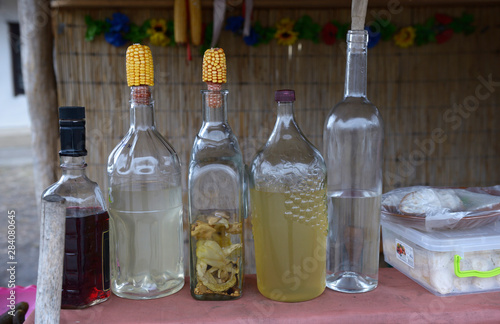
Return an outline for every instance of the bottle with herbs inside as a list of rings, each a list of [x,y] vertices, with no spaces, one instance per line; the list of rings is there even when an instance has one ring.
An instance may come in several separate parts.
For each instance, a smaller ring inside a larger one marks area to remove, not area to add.
[[[86,175],[86,166],[85,157],[87,153],[85,143],[85,107],[59,107],[59,113],[60,135],[61,149],[59,153],[60,157],[62,176],[58,181],[46,189],[42,195],[42,205],[51,203],[55,195],[64,198],[66,211],[65,240],[61,308],[84,308],[104,302],[110,297],[109,242],[109,217],[106,211],[104,197],[97,183],[90,180]]]
[[[191,153],[188,182],[190,231],[190,289],[192,297],[198,300],[225,300],[238,298],[242,295],[243,273],[243,220],[246,215],[245,175],[243,160],[237,139],[228,123],[227,116],[227,90],[222,90],[222,84],[226,82],[226,61],[223,49],[214,48],[206,51],[203,60],[203,81],[207,83],[207,90],[202,91],[202,102],[203,118],[202,125],[195,139]]]
[[[325,123],[323,141],[325,158],[328,170],[328,188],[327,199],[329,219],[329,230],[327,268],[327,287],[337,291],[349,293],[360,293],[370,291],[376,288],[378,284],[380,223],[382,185],[383,141],[383,122],[379,111],[367,98],[367,52],[368,34],[366,30],[348,30],[347,39],[347,56],[344,97],[331,111]]]
[[[183,245],[183,212],[181,181],[181,168],[179,159],[174,149],[159,132],[156,128],[152,92],[154,81],[152,54],[148,46],[135,44],[127,49],[126,58],[127,80],[131,90],[130,125],[129,131],[111,153],[108,160],[109,204],[111,239],[111,288],[117,296],[132,299],[149,299],[163,297],[179,291],[184,286]]]
[[[277,105],[277,119],[273,130],[267,142],[256,154],[250,166],[250,181],[252,230],[254,235],[257,284],[260,293],[270,299],[286,302],[296,302],[309,300],[321,295],[325,288],[326,262],[326,246],[328,227],[326,205],[326,166],[320,153],[307,139],[295,121],[293,109],[296,93],[292,90],[279,90],[274,94]]]

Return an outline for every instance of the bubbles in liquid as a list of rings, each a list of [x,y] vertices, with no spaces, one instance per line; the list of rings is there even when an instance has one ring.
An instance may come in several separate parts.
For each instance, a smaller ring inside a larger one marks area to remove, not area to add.
[[[324,190],[315,190],[314,188],[307,191],[302,191],[292,192],[288,191],[289,197],[284,204],[285,210],[284,215],[285,219],[314,227],[318,226],[322,229],[327,230],[327,222],[324,216],[326,213],[326,199]]]

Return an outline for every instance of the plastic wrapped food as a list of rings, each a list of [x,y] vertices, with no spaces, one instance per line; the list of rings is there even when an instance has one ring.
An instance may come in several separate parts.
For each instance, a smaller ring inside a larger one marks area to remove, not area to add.
[[[476,187],[464,189],[450,188],[438,188],[422,186],[416,186],[396,189],[384,194],[382,198],[382,219],[419,229],[428,231],[435,230],[462,229],[469,229],[489,224],[500,219],[500,186],[481,188]]]

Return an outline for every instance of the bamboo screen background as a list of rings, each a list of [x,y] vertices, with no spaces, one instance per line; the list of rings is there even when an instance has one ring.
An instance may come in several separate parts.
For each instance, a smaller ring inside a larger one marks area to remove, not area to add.
[[[421,185],[450,186],[487,186],[500,184],[500,88],[498,84],[482,85],[490,79],[500,82],[500,31],[498,23],[500,6],[474,8],[404,8],[400,14],[390,17],[397,26],[422,23],[437,12],[458,16],[465,11],[474,14],[477,30],[472,36],[456,35],[447,43],[400,49],[390,42],[381,42],[368,52],[368,97],[379,109],[385,122],[384,171],[384,192],[400,186]],[[339,42],[332,46],[303,41],[287,48],[274,43],[253,47],[246,46],[242,39],[227,31],[222,31],[219,44],[227,54],[229,102],[228,107],[229,121],[240,142],[245,162],[249,163],[253,155],[269,136],[275,121],[274,91],[281,88],[295,88],[297,100],[295,105],[296,119],[309,140],[322,151],[322,131],[325,118],[335,103],[342,99],[345,68],[345,48]],[[55,9],[54,27],[56,44],[55,55],[59,105],[81,105],[87,108],[88,174],[104,189],[107,185],[106,166],[108,155],[129,129],[129,89],[126,84],[125,63],[125,47],[117,48],[106,43],[102,35],[92,42],[86,42],[84,16],[89,13],[95,20],[110,17],[115,10]],[[186,191],[187,169],[192,142],[201,124],[201,90],[205,85],[201,81],[201,67],[202,57],[197,48],[193,48],[193,61],[187,62],[185,47],[152,47],[155,69],[155,83],[154,92],[157,127],[175,148],[182,161],[184,176],[183,184]],[[349,9],[314,10],[296,9],[257,9],[252,16],[264,25],[271,25],[283,17],[296,19],[307,13],[320,25],[332,19],[349,22]],[[149,18],[173,19],[173,11],[165,9],[127,9],[122,11],[138,24]],[[211,21],[211,10],[204,10],[204,21]],[[249,260],[247,270],[252,271],[254,261]],[[251,247],[246,251],[252,255]]]

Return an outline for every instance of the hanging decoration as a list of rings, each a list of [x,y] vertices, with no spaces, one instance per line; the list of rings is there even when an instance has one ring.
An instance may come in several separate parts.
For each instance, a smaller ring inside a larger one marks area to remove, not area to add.
[[[216,47],[219,37],[224,21],[225,14],[226,8],[226,0],[214,0],[213,21],[213,26],[211,46],[209,47],[213,48]]]
[[[253,0],[246,0],[244,3],[243,10],[244,21],[243,36],[247,38],[250,34],[251,28],[251,19],[253,7]]]
[[[349,23],[343,23],[333,20],[320,24],[316,22],[309,16],[305,15],[295,20],[288,17],[282,18],[272,26],[264,26],[258,21],[250,24],[252,5],[252,1],[246,0],[243,15],[231,16],[226,19],[224,29],[242,37],[244,42],[250,46],[258,46],[275,40],[278,45],[293,45],[299,40],[309,40],[315,43],[322,43],[328,45],[333,45],[339,40],[344,40],[349,28]],[[153,19],[147,20],[140,25],[134,24],[126,15],[117,12],[103,21],[86,16],[85,20],[87,25],[86,40],[91,41],[104,32],[106,41],[115,46],[122,46],[129,42],[142,42],[147,39],[154,46],[169,46],[178,43],[190,43],[187,39],[187,28],[184,30],[180,21],[184,21],[186,26],[189,20],[183,16],[182,10],[174,8],[175,23],[161,19]],[[475,31],[474,20],[472,14],[464,13],[458,17],[454,17],[444,14],[438,13],[421,24],[398,27],[388,20],[378,20],[365,28],[369,34],[369,41],[368,48],[373,48],[382,41],[389,41],[401,48],[408,48],[412,46],[419,46],[431,43],[443,44],[450,40],[454,34],[462,33],[468,35]],[[191,44],[200,45],[202,51],[217,44],[224,21],[225,7],[225,0],[214,0],[214,22],[205,26],[202,31],[201,18],[201,11],[197,11],[196,15],[190,14],[191,21],[196,19],[196,23],[191,22]],[[186,1],[199,3],[199,0],[176,0],[176,3]]]

